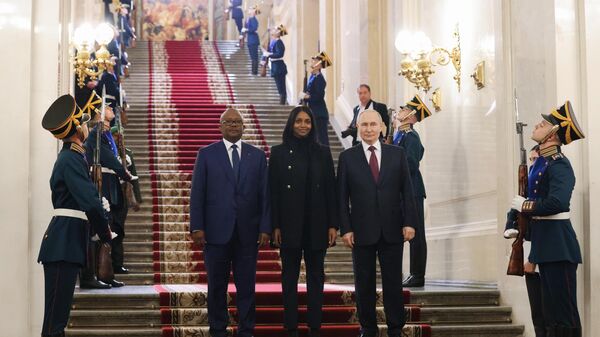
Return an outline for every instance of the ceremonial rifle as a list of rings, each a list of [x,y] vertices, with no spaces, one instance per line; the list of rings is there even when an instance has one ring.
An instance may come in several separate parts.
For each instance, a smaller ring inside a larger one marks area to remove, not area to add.
[[[303,60],[304,68],[303,89],[302,93],[306,93],[307,89],[308,76],[307,65],[308,60],[306,59]],[[306,106],[307,104],[306,100],[302,97],[301,97],[299,101],[299,105],[302,105]]]
[[[123,112],[123,96],[121,84],[119,85],[120,97],[120,107],[117,107],[115,114],[116,137],[117,147],[118,153],[121,160],[122,167],[126,171],[128,171],[128,167],[126,149],[124,142],[124,137],[121,116]],[[126,198],[127,202],[127,207],[130,207],[137,211],[139,208],[139,204],[137,201],[133,192],[133,185],[129,182],[126,181],[122,183],[123,194]]]
[[[512,245],[512,250],[507,271],[507,275],[520,276],[524,276],[524,254],[523,245],[525,233],[527,232],[529,223],[529,218],[521,212],[517,213],[518,235]],[[519,138],[520,154],[520,163],[518,169],[518,194],[527,199],[528,176],[527,161],[527,156],[523,138],[523,128],[528,125],[519,120],[518,101],[516,92],[516,88],[514,94],[514,99],[516,118],[516,131]]]
[[[106,104],[105,98],[106,94],[106,90],[103,85],[102,92],[102,104],[100,113],[100,117],[97,123],[96,130],[96,146],[94,150],[92,170],[92,177],[98,191],[98,195],[101,201],[102,199],[102,176],[101,153],[101,139],[104,128],[104,124]],[[106,243],[100,244],[100,249],[98,254],[97,273],[98,279],[104,282],[111,282],[114,278],[114,272],[112,267],[111,248],[110,244]]]

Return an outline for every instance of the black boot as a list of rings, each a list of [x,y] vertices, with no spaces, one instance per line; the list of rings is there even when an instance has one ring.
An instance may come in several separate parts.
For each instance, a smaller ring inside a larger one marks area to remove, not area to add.
[[[311,328],[308,335],[310,337],[320,337],[320,329],[316,328]]]
[[[114,275],[115,274],[128,274],[129,272],[130,271],[126,268],[122,266],[113,266]]]
[[[90,242],[88,246],[88,257],[86,266],[81,270],[79,275],[80,287],[82,289],[107,289],[111,288],[111,285],[98,280],[95,272],[96,268],[96,242]]]
[[[424,277],[425,276],[413,275],[408,276],[403,282],[403,287],[423,287],[425,282]]]

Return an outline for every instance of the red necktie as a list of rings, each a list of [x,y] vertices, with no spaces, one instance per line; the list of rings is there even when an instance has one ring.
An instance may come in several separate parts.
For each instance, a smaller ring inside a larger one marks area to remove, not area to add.
[[[371,153],[369,161],[369,164],[371,172],[376,183],[378,182],[379,174],[379,167],[377,159],[375,152],[376,148],[373,146],[371,146],[367,149],[372,152]]]

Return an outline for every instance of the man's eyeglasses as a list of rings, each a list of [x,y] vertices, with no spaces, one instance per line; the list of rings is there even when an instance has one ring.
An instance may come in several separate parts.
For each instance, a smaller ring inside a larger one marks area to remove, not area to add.
[[[243,121],[241,120],[223,120],[225,121],[221,121],[222,126],[223,125],[230,126],[234,126],[243,125]]]

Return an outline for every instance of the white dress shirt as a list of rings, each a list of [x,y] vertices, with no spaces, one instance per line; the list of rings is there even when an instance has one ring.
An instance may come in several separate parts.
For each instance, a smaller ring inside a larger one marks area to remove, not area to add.
[[[372,145],[370,145],[363,141],[361,142],[366,158],[368,164],[371,156],[371,152],[369,149],[370,146],[374,146],[375,148],[374,152],[376,156],[378,163],[379,170],[381,170],[381,144],[379,140],[378,140]]]
[[[232,143],[225,139],[223,139],[228,155],[231,166],[233,167],[232,156],[232,151],[234,150],[231,146],[235,143]],[[242,155],[241,157],[242,149],[242,143],[241,139],[234,144],[237,145],[237,149],[236,150],[241,161]]]

